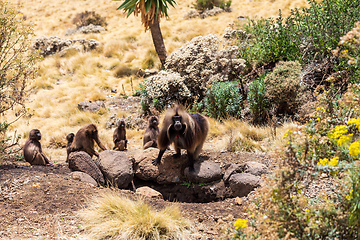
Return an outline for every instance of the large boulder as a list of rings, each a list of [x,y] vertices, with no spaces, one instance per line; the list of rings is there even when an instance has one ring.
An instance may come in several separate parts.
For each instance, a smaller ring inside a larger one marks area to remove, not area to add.
[[[241,173],[249,173],[257,176],[261,176],[262,174],[266,174],[268,173],[268,169],[267,166],[261,163],[252,161],[251,161],[240,164],[231,164],[225,171],[223,178],[225,182],[229,182],[228,181],[232,174]]]
[[[163,156],[161,162],[156,166],[152,165],[152,160],[158,157],[159,149],[155,148],[149,148],[138,152],[134,154],[134,166],[135,176],[140,179],[148,181],[154,181],[161,184],[175,183],[179,183],[184,179],[182,173],[185,168],[187,164],[187,157],[188,156],[184,155],[179,158],[173,159],[172,155],[175,151],[166,151]]]
[[[247,195],[253,190],[261,185],[261,178],[252,174],[248,173],[237,173],[232,175],[229,179],[229,183],[232,193],[234,197],[239,196],[237,197],[242,197]]]
[[[202,162],[196,162],[194,165],[194,171],[189,171],[189,168],[185,168],[184,174],[187,179],[192,182],[197,183],[207,183],[222,179],[222,174],[221,169],[219,164],[212,162],[208,161],[204,161]]]
[[[97,182],[102,185],[106,184],[105,183],[104,176],[95,162],[88,153],[87,153],[83,151],[79,151],[77,152],[73,152],[69,154],[69,157],[68,162],[70,170],[83,172],[89,175]]]
[[[134,176],[133,165],[132,161],[129,159],[125,153],[111,150],[104,150],[99,155],[99,166],[104,175],[104,176],[108,183],[119,188],[126,188],[133,179]]]

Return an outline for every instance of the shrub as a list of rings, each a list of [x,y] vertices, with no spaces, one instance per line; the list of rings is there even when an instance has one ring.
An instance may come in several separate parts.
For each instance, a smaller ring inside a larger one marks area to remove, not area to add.
[[[270,106],[269,102],[266,96],[266,87],[264,82],[265,74],[259,78],[254,80],[249,86],[249,91],[247,97],[247,98],[249,105],[249,109],[253,116],[252,116],[254,124],[255,123],[261,123],[266,120]]]
[[[102,17],[94,11],[87,11],[76,14],[76,15],[73,20],[73,25],[74,23],[77,27],[78,28],[83,26],[87,26],[91,24],[95,25],[99,25],[103,27],[106,27],[107,25],[105,18]]]
[[[318,95],[318,106],[312,117],[304,127],[296,131],[287,131],[283,137],[286,141],[286,151],[283,151],[281,167],[269,180],[265,187],[256,193],[255,200],[249,207],[251,216],[246,227],[235,229],[236,239],[243,239],[247,237],[251,239],[255,236],[259,238],[272,236],[273,239],[293,238],[298,239],[358,239],[360,232],[359,218],[360,190],[359,183],[360,177],[358,160],[360,156],[360,109],[352,107],[359,103],[360,91],[358,85],[351,85],[345,95],[339,95],[338,89],[332,84],[330,89]]]
[[[359,18],[360,5],[360,1],[346,0],[342,1],[336,0],[326,0],[322,1],[308,0],[310,7],[308,8],[294,9],[289,16],[284,19],[281,14],[275,19],[254,19],[249,21],[245,28],[252,37],[241,40],[239,44],[241,48],[239,52],[241,58],[245,59],[249,64],[254,66],[263,65],[270,62],[276,62],[280,60],[296,60],[304,64],[320,59],[330,57],[332,49],[336,48],[340,38],[351,29]]]
[[[80,211],[80,215],[83,219],[85,228],[91,235],[94,239],[132,239],[136,240],[151,239],[155,240],[168,239],[178,240],[183,239],[187,239],[190,226],[189,221],[181,216],[179,209],[175,206],[166,207],[161,211],[155,211],[148,206],[144,201],[140,200],[134,201],[124,197],[108,193],[96,198],[88,205],[89,207]]]
[[[243,103],[242,102],[242,96],[239,89],[237,82],[234,81],[230,82],[216,82],[208,89],[207,96],[205,99],[205,106],[207,114],[211,117],[221,119],[231,117],[237,118],[241,118],[241,112]]]
[[[27,93],[25,89],[28,84],[34,77],[36,70],[34,66],[37,59],[36,55],[30,51],[30,39],[33,35],[33,31],[31,27],[23,24],[22,19],[19,15],[18,11],[9,7],[6,3],[0,1],[0,26],[2,30],[0,40],[1,51],[0,54],[0,79],[0,115],[2,115],[9,110],[16,110],[13,122],[14,122],[27,112],[26,111],[24,103]],[[0,120],[0,159],[10,153],[11,147],[17,144],[18,140],[17,135],[11,138],[6,136],[6,133],[10,124],[6,121]]]
[[[214,7],[218,7],[224,9],[229,9],[231,5],[231,0],[226,1],[222,0],[196,0],[196,2],[195,4],[193,3],[194,8],[199,11],[202,12],[206,10],[213,9]]]
[[[301,66],[299,62],[294,62],[291,61],[287,62],[279,62],[276,66],[271,73],[267,74],[264,80],[266,87],[266,92],[265,96],[275,109],[275,113],[279,115],[294,115],[301,103],[301,96],[304,91],[304,87],[300,85],[300,80]]]

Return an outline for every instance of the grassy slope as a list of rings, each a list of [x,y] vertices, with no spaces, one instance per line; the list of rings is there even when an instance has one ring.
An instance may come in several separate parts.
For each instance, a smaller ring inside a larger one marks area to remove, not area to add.
[[[51,147],[51,142],[65,142],[66,133],[75,132],[82,126],[91,122],[95,123],[99,126],[100,137],[108,148],[112,147],[112,130],[105,130],[105,122],[111,115],[106,111],[101,115],[77,111],[77,103],[86,100],[105,100],[110,93],[110,89],[116,89],[121,90],[123,85],[127,95],[132,95],[130,77],[119,78],[113,77],[117,67],[125,66],[135,69],[144,68],[144,62],[150,58],[155,61],[155,67],[159,67],[159,61],[155,53],[152,42],[150,32],[145,32],[140,22],[140,18],[132,16],[128,18],[120,11],[115,10],[122,2],[99,0],[39,0],[17,1],[13,0],[12,3],[23,6],[21,10],[26,18],[26,22],[33,24],[36,36],[58,36],[62,38],[87,39],[95,39],[101,42],[102,46],[100,50],[88,53],[70,54],[65,57],[54,56],[48,57],[39,63],[38,76],[32,84],[32,91],[27,105],[31,117],[22,118],[12,125],[9,134],[13,134],[15,130],[22,138],[20,142],[21,146],[25,142],[28,132],[33,128],[39,128],[43,135],[42,144],[45,152],[52,160],[65,161],[66,151],[62,148]],[[162,19],[161,26],[166,46],[169,53],[175,51],[192,38],[201,35],[213,34],[222,35],[226,27],[235,22],[238,16],[254,16],[271,17],[278,15],[278,9],[282,9],[284,15],[288,14],[291,8],[305,6],[305,0],[252,0],[237,0],[232,2],[233,11],[204,19],[198,19],[184,20],[183,16],[190,10],[194,0],[178,1],[177,8],[169,10],[170,19]],[[99,34],[65,36],[65,31],[69,28],[75,28],[71,21],[76,14],[85,10],[94,11],[107,19],[107,31]],[[211,138],[209,144],[217,141],[226,132],[234,128],[219,123],[212,120]],[[128,137],[132,142],[132,147],[141,147],[142,131],[128,130]],[[142,79],[133,77],[133,82],[135,89]],[[10,121],[15,118],[10,112],[6,117]],[[127,113],[119,112],[118,116],[126,116]],[[219,148],[227,143],[215,145]]]

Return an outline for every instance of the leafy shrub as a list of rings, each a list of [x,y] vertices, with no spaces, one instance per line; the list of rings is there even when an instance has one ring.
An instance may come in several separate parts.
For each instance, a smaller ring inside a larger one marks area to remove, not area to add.
[[[294,9],[290,15],[284,19],[281,14],[275,19],[255,19],[250,21],[244,28],[252,36],[241,41],[240,43],[241,51],[239,51],[240,57],[246,60],[251,65],[255,66],[286,59],[289,60],[296,60],[302,63],[308,63],[318,59],[326,58],[331,56],[331,50],[337,47],[338,42],[342,36],[353,28],[355,22],[359,20],[360,1],[346,0],[342,1],[336,0],[326,0],[322,1],[308,0],[309,8]]]
[[[294,115],[301,103],[301,96],[304,91],[303,86],[300,85],[300,80],[301,66],[299,62],[294,62],[291,61],[287,62],[279,62],[276,66],[271,73],[267,74],[264,80],[266,87],[266,92],[265,96],[275,109],[275,114],[281,114]]]
[[[30,51],[31,44],[30,39],[33,35],[33,29],[23,24],[22,19],[17,15],[20,15],[17,10],[10,8],[5,2],[0,2],[0,27],[2,30],[0,40],[1,51],[0,54],[0,79],[0,115],[2,115],[9,110],[13,110],[16,109],[13,122],[26,113],[24,102],[25,102],[27,92],[25,90],[30,80],[34,78],[34,74],[36,70],[34,66],[37,59],[36,55]],[[17,144],[19,138],[15,136],[11,138],[6,136],[6,133],[10,124],[6,121],[0,120],[0,159],[10,153],[11,147]]]
[[[105,18],[102,17],[94,11],[86,11],[76,14],[76,15],[73,20],[73,24],[75,24],[78,28],[83,26],[87,26],[91,24],[95,25],[99,25],[103,27],[106,27],[107,25]]]
[[[256,123],[260,123],[266,120],[270,106],[269,102],[266,96],[266,86],[264,82],[265,74],[259,78],[254,80],[249,86],[249,91],[247,97],[247,98],[249,105],[249,109],[253,116],[253,122]]]
[[[193,5],[195,9],[200,11],[201,12],[202,12],[209,9],[213,9],[214,7],[218,7],[223,9],[227,9],[230,8],[231,4],[231,0],[226,1],[222,0],[196,0],[196,3],[194,4]]]
[[[239,89],[237,82],[234,81],[230,82],[216,82],[208,89],[207,96],[205,99],[205,105],[206,111],[210,117],[216,118],[220,119],[230,117],[241,118],[242,102],[242,96]]]
[[[318,95],[318,106],[312,117],[304,127],[294,131],[287,131],[283,137],[286,142],[286,151],[283,150],[281,168],[268,181],[265,187],[256,193],[255,202],[250,204],[249,208],[251,216],[247,223],[241,229],[235,224],[235,239],[271,237],[275,239],[291,238],[300,239],[358,239],[360,235],[360,212],[359,208],[360,200],[360,177],[359,168],[360,148],[360,107],[355,108],[360,98],[360,87],[356,85],[351,85],[345,95],[339,95],[339,91],[332,85],[329,90],[325,91]]]

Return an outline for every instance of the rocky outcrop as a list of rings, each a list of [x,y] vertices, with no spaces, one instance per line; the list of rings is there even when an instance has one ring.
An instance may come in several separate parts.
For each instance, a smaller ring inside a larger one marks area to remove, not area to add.
[[[75,29],[68,29],[65,33],[66,36],[76,34],[84,34],[95,33],[99,33],[107,30],[103,27],[99,25],[96,25],[90,24],[86,26],[82,26]]]
[[[41,37],[36,39],[34,45],[33,43],[33,48],[34,50],[38,50],[41,55],[45,57],[57,53],[65,54],[66,49],[74,49],[80,52],[81,51],[90,51],[97,48],[100,44],[101,43],[96,40],[92,39],[87,40],[81,39],[63,39],[56,36],[49,37],[43,36]]]
[[[78,104],[78,109],[84,111],[96,112],[101,108],[105,108],[105,104],[104,101],[98,101],[94,102],[90,101],[83,101],[79,103]]]

